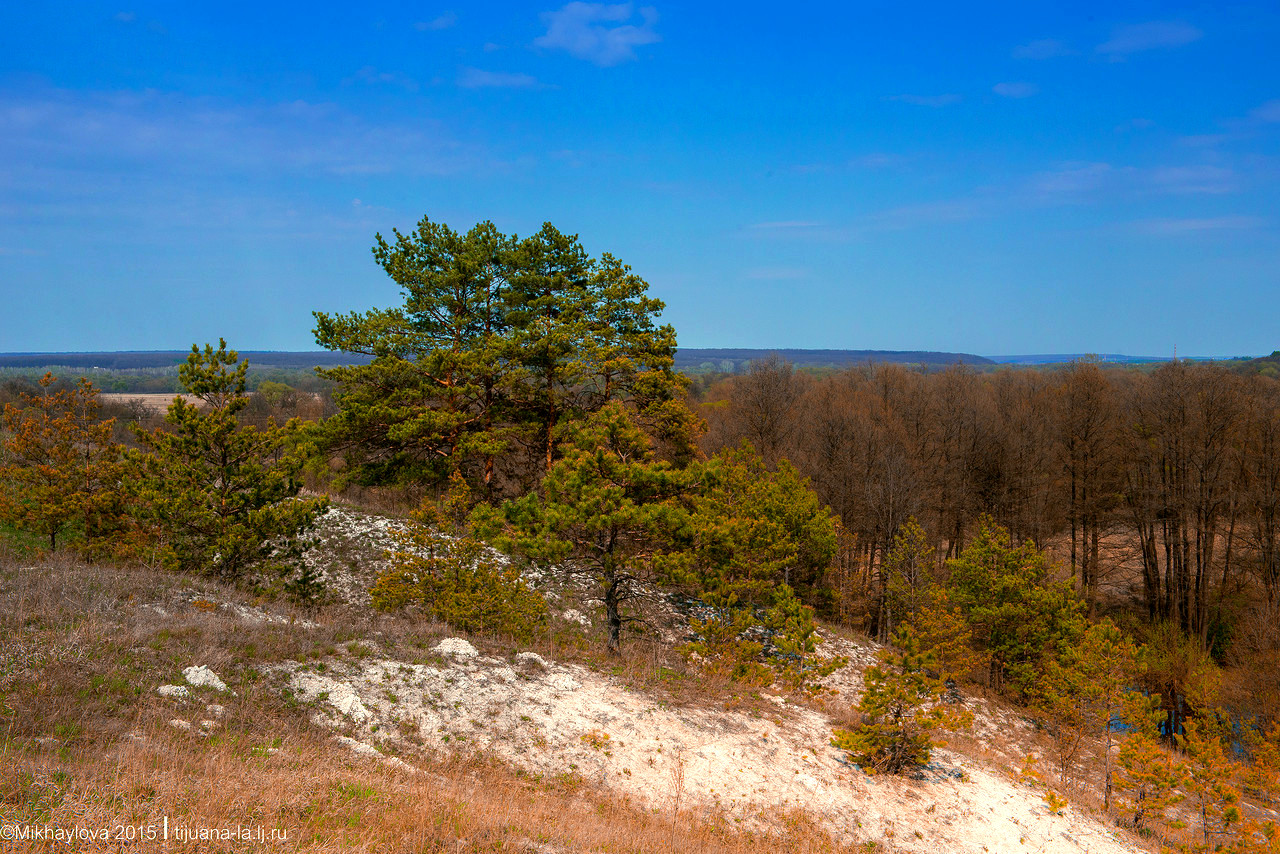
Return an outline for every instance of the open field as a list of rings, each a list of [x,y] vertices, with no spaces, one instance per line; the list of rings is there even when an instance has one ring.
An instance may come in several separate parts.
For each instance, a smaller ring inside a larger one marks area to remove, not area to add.
[[[193,404],[198,403],[198,399],[188,394],[158,393],[99,393],[99,399],[105,404],[116,404],[126,406],[135,406],[142,411],[149,414],[163,414],[176,397],[181,397],[188,403]]]

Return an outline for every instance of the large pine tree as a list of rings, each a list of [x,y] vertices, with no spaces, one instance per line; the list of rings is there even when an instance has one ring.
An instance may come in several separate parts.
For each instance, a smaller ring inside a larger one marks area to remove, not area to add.
[[[463,234],[424,218],[413,233],[394,232],[394,242],[377,235],[374,257],[403,291],[403,305],[342,316],[316,312],[316,340],[326,348],[374,357],[371,363],[322,371],[337,383],[338,415],[326,422],[322,435],[328,448],[344,457],[345,479],[367,485],[443,483],[454,470],[462,470],[488,500],[503,493],[502,473],[513,485],[526,487],[553,467],[564,426],[597,410],[610,400],[624,400],[687,453],[693,420],[678,402],[683,381],[674,371],[675,331],[656,322],[664,304],[646,295],[647,284],[612,256],[590,258],[575,235],[565,235],[548,223],[526,239],[503,235],[488,221]]]

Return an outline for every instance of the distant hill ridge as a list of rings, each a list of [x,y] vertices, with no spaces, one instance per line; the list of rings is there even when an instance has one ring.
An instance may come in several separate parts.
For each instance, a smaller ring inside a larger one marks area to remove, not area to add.
[[[1170,357],[1111,354],[1042,354],[982,356],[976,354],[932,351],[860,350],[781,348],[678,348],[674,364],[679,370],[735,372],[746,368],[750,362],[763,359],[775,353],[796,367],[844,367],[871,362],[937,366],[963,364],[978,367],[1001,365],[1044,365],[1061,364],[1083,358],[1094,358],[1103,363],[1136,364],[1169,361]],[[189,352],[184,350],[0,353],[0,368],[25,369],[48,367],[91,368],[106,370],[130,370],[174,367],[184,363]],[[239,350],[254,368],[304,369],[371,362],[368,356],[327,351],[265,351]],[[1247,364],[1254,370],[1280,363],[1280,351]],[[1188,357],[1192,361],[1210,360],[1214,357]]]
[[[875,362],[939,365],[962,363],[975,366],[996,364],[990,359],[973,354],[924,351],[853,350],[779,348],[678,348],[675,362],[678,369],[710,368],[732,371],[776,353],[797,367],[838,366]],[[51,366],[121,370],[170,367],[184,363],[189,351],[158,350],[154,351],[19,353],[0,354],[0,367],[17,368],[35,368]],[[239,350],[239,354],[256,367],[304,368],[369,362],[366,356],[325,351],[261,351]]]
[[[59,366],[73,368],[95,368],[107,370],[124,370],[173,367],[185,363],[190,351],[168,350],[146,351],[20,353],[0,353],[0,368],[34,368]],[[256,367],[302,368],[365,363],[372,360],[367,356],[326,351],[258,351],[238,350],[238,354]]]
[[[678,348],[674,365],[679,369],[713,366],[719,362],[732,362],[736,368],[743,363],[763,359],[774,353],[797,367],[844,366],[874,362],[938,365],[947,365],[961,363],[969,365],[994,365],[992,360],[976,354],[927,351],[808,349],[777,348],[773,349],[750,348]]]

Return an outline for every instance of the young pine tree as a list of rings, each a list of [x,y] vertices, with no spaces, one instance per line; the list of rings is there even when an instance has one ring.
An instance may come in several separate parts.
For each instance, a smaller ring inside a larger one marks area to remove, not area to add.
[[[928,603],[931,584],[930,569],[933,565],[935,549],[928,543],[926,533],[912,516],[901,527],[895,536],[891,547],[883,562],[884,582],[883,605],[878,623],[881,643],[887,642],[895,626],[905,622],[915,623],[921,611]]]
[[[249,403],[245,390],[248,364],[221,341],[218,349],[194,347],[178,374],[186,391],[201,402],[195,405],[175,397],[166,416],[167,427],[151,431],[135,429],[135,435],[146,451],[130,454],[135,471],[135,493],[144,522],[161,545],[165,564],[176,570],[195,571],[230,579],[242,576],[247,568],[277,553],[286,553],[299,535],[327,505],[327,499],[295,499],[302,486],[297,476],[303,462],[291,445],[300,430],[296,419],[281,427],[272,422],[262,428],[240,423],[236,414]]]
[[[544,566],[559,565],[564,571],[588,583],[605,609],[609,651],[619,652],[623,625],[636,617],[628,610],[632,601],[644,595],[643,583],[664,574],[668,562],[677,558],[676,533],[688,524],[688,515],[677,499],[690,488],[689,475],[654,457],[650,439],[639,429],[625,406],[615,400],[584,420],[571,426],[568,438],[538,491],[503,505],[500,513],[478,508],[484,529],[498,544]]]
[[[1077,642],[1085,627],[1080,605],[1069,584],[1050,581],[1048,560],[1030,540],[1015,546],[1008,531],[985,516],[978,534],[956,559],[949,561],[948,597],[965,615],[979,647],[991,654],[990,681],[998,690],[1007,690],[1023,702],[1034,699],[1040,690],[1045,661],[1059,656]]]
[[[835,729],[832,745],[848,752],[850,758],[870,773],[896,774],[927,764],[934,746],[933,733],[940,729],[956,730],[967,727],[971,721],[971,714],[956,711],[940,701],[944,692],[944,681],[931,674],[935,666],[932,656],[922,652],[918,640],[909,625],[902,625],[893,637],[895,649],[882,652],[879,663],[864,670],[864,691],[857,708],[864,722],[851,730]]]
[[[1225,718],[1210,711],[1187,721],[1178,742],[1186,757],[1187,770],[1186,789],[1198,820],[1201,839],[1196,850],[1213,851],[1242,851],[1247,842],[1247,835],[1240,806],[1241,793],[1235,782],[1237,765],[1230,753],[1231,728]]]
[[[990,662],[990,654],[974,649],[972,631],[959,608],[950,602],[944,589],[933,589],[910,624],[916,633],[923,650],[933,656],[938,672],[944,680],[975,681],[984,677]]]
[[[1135,730],[1124,738],[1117,753],[1114,786],[1119,802],[1132,816],[1131,825],[1137,832],[1154,834],[1161,839],[1166,839],[1170,831],[1186,825],[1174,813],[1174,808],[1186,798],[1183,788],[1187,780],[1186,763],[1160,741],[1156,724],[1161,716],[1157,701],[1153,701],[1128,722]]]
[[[28,530],[46,541],[50,551],[56,549],[60,538],[77,526],[86,552],[99,552],[118,528],[121,515],[121,446],[111,441],[113,419],[101,420],[97,389],[85,378],[70,390],[53,391],[55,377],[47,372],[40,381],[41,394],[22,394],[23,407],[6,404],[3,419],[5,437],[0,455],[0,519]]]
[[[811,609],[802,602],[801,592],[816,593],[816,581],[829,564],[836,549],[835,521],[802,476],[785,460],[772,472],[749,445],[723,451],[693,470],[697,483],[689,498],[689,545],[687,559],[671,577],[713,611],[691,627],[700,638],[689,649],[708,661],[711,669],[754,681],[772,681],[777,675],[794,684],[801,682],[807,658],[814,652],[814,623]]]

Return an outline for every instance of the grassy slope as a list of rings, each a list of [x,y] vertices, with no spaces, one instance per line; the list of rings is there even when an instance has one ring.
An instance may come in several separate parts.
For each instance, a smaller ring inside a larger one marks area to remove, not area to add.
[[[422,774],[405,774],[336,747],[330,733],[310,722],[310,709],[290,701],[266,670],[272,662],[332,655],[340,646],[420,657],[442,632],[409,620],[337,611],[318,614],[318,625],[250,624],[229,617],[216,603],[244,601],[235,591],[144,569],[111,569],[57,560],[34,564],[0,556],[0,749],[0,818],[66,828],[169,827],[263,828],[266,842],[168,843],[169,851],[633,851],[653,852],[842,851],[801,813],[785,816],[779,825],[784,837],[766,839],[733,829],[715,810],[646,811],[571,777],[540,781],[483,760],[414,759]],[[183,703],[157,696],[156,686],[182,682],[181,669],[205,663],[224,678],[235,695],[195,688],[196,699]],[[96,841],[73,844],[36,843],[29,850],[104,850]],[[645,661],[623,663],[623,675],[645,682]],[[171,725],[175,718],[193,725],[189,731]],[[273,829],[288,838],[272,844]],[[217,721],[202,734],[201,720]],[[225,707],[219,716],[207,704]]]

